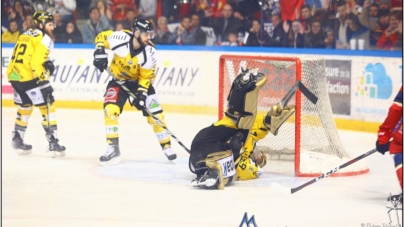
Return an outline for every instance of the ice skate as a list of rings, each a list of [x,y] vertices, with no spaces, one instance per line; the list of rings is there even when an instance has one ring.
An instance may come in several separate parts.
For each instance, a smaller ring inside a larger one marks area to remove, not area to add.
[[[112,143],[114,144],[108,144],[108,147],[106,153],[100,157],[100,162],[102,166],[113,165],[118,164],[121,160],[119,146],[116,142],[116,144]]]
[[[219,180],[219,172],[217,171],[207,170],[204,175],[200,178],[198,182],[196,183],[198,187],[205,189],[217,189],[217,187]],[[192,182],[191,183],[192,185]]]
[[[168,160],[172,161],[176,159],[177,157],[177,156],[173,151],[171,147],[167,147],[163,149],[164,154],[165,154],[168,159]]]
[[[27,144],[24,144],[23,140],[20,135],[16,130],[15,132],[13,132],[12,146],[19,155],[23,155],[30,154],[32,149],[32,146]]]
[[[393,195],[388,197],[386,207],[391,209],[398,208],[396,209],[401,209],[402,211],[403,194],[401,193],[402,194]]]
[[[48,152],[49,150],[52,154],[53,159],[54,158],[57,157],[61,157],[65,156],[65,152],[66,148],[58,143],[59,141],[60,140],[56,139],[53,135],[48,138],[49,142],[49,147]]]

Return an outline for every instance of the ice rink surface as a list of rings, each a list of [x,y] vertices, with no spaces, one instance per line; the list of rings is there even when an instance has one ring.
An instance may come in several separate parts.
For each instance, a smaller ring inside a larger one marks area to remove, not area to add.
[[[213,190],[209,191],[191,187],[190,182],[194,176],[188,169],[188,153],[172,139],[173,149],[179,155],[175,164],[170,164],[164,155],[149,125],[139,112],[124,112],[120,118],[120,143],[122,162],[117,166],[100,167],[98,159],[106,150],[103,110],[57,109],[59,142],[67,147],[66,157],[60,158],[51,158],[51,154],[46,152],[47,142],[40,122],[41,118],[38,108],[33,111],[25,138],[25,142],[34,146],[31,155],[19,156],[11,148],[10,144],[16,111],[16,108],[2,108],[2,226],[58,227],[73,226],[97,227],[110,226],[188,226],[239,226],[245,213],[250,217],[254,215],[258,227],[318,227],[333,226],[371,227],[398,226],[396,212],[391,212],[391,225],[385,204],[389,193],[398,193],[400,189],[396,179],[392,158],[388,155],[373,154],[365,159],[370,170],[368,174],[350,177],[329,177],[307,187],[292,195],[284,195],[270,189],[269,185],[273,182],[292,187],[298,186],[313,178],[298,178],[293,176],[293,170],[290,162],[269,161],[260,179],[243,182],[236,182],[222,190]],[[165,113],[168,127],[188,148],[196,132],[217,120],[214,116]],[[347,151],[354,157],[372,149],[376,138],[376,134],[345,131],[338,132]],[[399,214],[400,224],[403,216]]]

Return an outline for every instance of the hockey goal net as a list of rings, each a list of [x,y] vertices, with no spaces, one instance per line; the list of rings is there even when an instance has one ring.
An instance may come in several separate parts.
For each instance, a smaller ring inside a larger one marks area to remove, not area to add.
[[[328,171],[350,160],[350,156],[345,150],[341,142],[333,119],[331,107],[326,85],[325,70],[325,60],[320,58],[301,58],[266,56],[251,56],[221,55],[220,60],[219,103],[219,119],[222,118],[227,104],[227,96],[230,90],[232,82],[241,71],[241,67],[256,68],[268,77],[267,84],[259,91],[258,112],[268,112],[270,107],[280,102],[285,95],[293,86],[297,79],[301,81],[308,89],[318,97],[317,103],[313,104],[298,90],[287,105],[296,105],[296,112],[280,128],[277,137],[270,133],[257,143],[257,148],[266,153],[269,159],[294,160],[295,176],[315,177]],[[359,161],[333,174],[333,176],[347,176],[367,173],[369,170],[364,162]]]

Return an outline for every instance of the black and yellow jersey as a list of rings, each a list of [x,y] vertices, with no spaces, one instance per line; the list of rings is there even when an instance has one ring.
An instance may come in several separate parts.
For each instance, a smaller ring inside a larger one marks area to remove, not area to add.
[[[110,65],[111,71],[114,77],[120,80],[138,80],[139,85],[147,89],[150,87],[155,77],[155,72],[157,60],[156,50],[153,44],[149,41],[149,45],[144,46],[135,50],[133,46],[133,39],[135,38],[131,32],[127,30],[121,31],[114,31],[110,30],[99,33],[95,39],[96,46],[102,46],[112,51],[114,55]]]
[[[50,37],[39,29],[27,29],[24,33],[20,35],[15,45],[11,59],[9,65],[7,69],[7,76],[9,81],[18,81],[23,82],[32,80],[38,78],[41,80],[47,80],[46,70],[42,64],[47,60],[50,53],[54,46],[54,44]]]
[[[269,131],[265,126],[264,124],[264,120],[266,115],[265,113],[258,113],[254,122],[253,126],[250,131],[250,133],[246,141],[243,146],[243,150],[244,148],[247,156],[249,157],[254,148],[255,143],[264,138],[265,138]]]

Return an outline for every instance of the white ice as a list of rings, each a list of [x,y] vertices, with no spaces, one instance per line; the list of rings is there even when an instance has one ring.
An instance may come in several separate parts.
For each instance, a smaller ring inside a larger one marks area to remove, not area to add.
[[[292,187],[299,186],[312,178],[295,178],[290,163],[268,162],[261,179],[243,182],[236,182],[222,190],[209,191],[191,187],[190,182],[194,176],[188,169],[188,153],[172,140],[173,147],[178,156],[175,164],[170,164],[164,155],[149,125],[139,112],[125,111],[120,118],[120,139],[122,162],[115,166],[100,167],[98,159],[106,150],[105,134],[102,110],[57,109],[59,142],[67,147],[66,157],[60,158],[51,158],[51,154],[46,152],[47,142],[40,122],[41,117],[38,109],[34,109],[25,138],[26,143],[34,145],[32,154],[23,156],[16,154],[10,145],[15,116],[17,108],[2,108],[2,226],[32,226],[48,227],[83,226],[87,227],[124,226],[239,226],[246,211],[250,218],[253,214],[259,227],[345,226],[360,227],[365,226],[397,226],[396,212],[390,212],[392,220],[391,225],[386,206],[386,199],[390,192],[394,194],[400,191],[396,177],[392,158],[388,155],[374,154],[365,159],[370,169],[368,174],[350,177],[329,177],[307,187],[292,195],[284,195],[270,189],[269,185],[273,182]],[[165,113],[167,123],[170,130],[188,147],[197,132],[215,121],[216,117],[212,116]],[[363,133],[347,131],[338,131],[346,150],[354,157],[374,148],[376,135],[372,133]],[[402,214],[398,215],[402,225]]]

